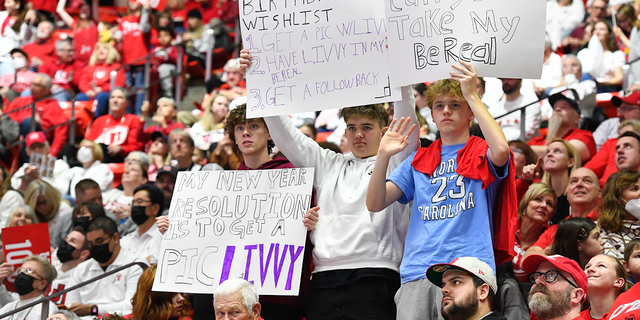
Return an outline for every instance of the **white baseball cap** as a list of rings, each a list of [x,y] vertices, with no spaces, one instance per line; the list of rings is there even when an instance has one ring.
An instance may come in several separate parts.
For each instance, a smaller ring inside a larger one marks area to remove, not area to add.
[[[445,272],[449,270],[460,270],[465,271],[476,276],[489,285],[495,295],[497,292],[497,281],[493,270],[488,264],[475,257],[462,257],[454,259],[450,264],[436,264],[429,267],[426,273],[427,277],[431,282],[439,287],[442,287],[442,279]]]

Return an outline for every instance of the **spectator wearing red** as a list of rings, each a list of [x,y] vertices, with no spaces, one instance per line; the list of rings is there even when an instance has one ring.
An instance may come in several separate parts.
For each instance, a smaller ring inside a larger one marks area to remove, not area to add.
[[[549,121],[549,129],[547,135],[532,138],[528,143],[539,156],[544,156],[547,151],[547,147],[554,139],[562,139],[572,144],[577,150],[583,163],[587,163],[596,153],[596,145],[592,133],[587,130],[583,130],[578,128],[580,120],[580,108],[578,103],[572,98],[566,96],[562,93],[558,93],[549,97],[549,101],[553,109],[553,113]]]
[[[78,87],[80,92],[75,99],[79,101],[87,101],[93,99],[98,100],[95,113],[96,118],[108,113],[108,109],[109,93],[111,89],[110,78],[110,73],[115,70],[121,67],[120,62],[120,55],[114,47],[108,43],[99,42],[96,45],[88,65],[82,69]],[[123,87],[125,83],[125,77],[124,70],[120,68],[117,72],[115,83],[117,87]]]
[[[56,53],[57,59],[46,62],[40,67],[40,72],[47,74],[52,78],[53,85],[52,88],[52,92],[54,92],[54,97],[59,101],[71,101],[70,92],[72,91],[76,91],[83,66],[83,63],[75,60],[75,56],[74,47],[72,41],[68,39],[63,39],[56,42]]]
[[[611,103],[617,107],[617,117],[610,118],[602,122],[593,133],[597,148],[600,150],[602,146],[606,141],[608,139],[617,139],[619,135],[619,125],[627,120],[640,120],[640,92],[636,91],[633,91],[621,98],[614,95],[611,99]]]
[[[175,32],[180,33],[184,32],[185,28],[184,26],[186,22],[187,18],[186,19],[187,10],[182,0],[166,0],[165,10],[169,11],[171,15],[175,28]]]
[[[227,82],[222,85],[216,90],[219,93],[225,95],[230,102],[239,97],[246,96],[246,83],[243,75],[240,71],[240,63],[239,58],[235,59],[232,59],[227,62],[224,67],[224,73],[221,80]]]
[[[615,301],[609,312],[607,320],[620,320],[635,319],[640,318],[640,308],[637,308],[637,305],[640,304],[640,283],[636,283],[630,290],[620,295]]]
[[[636,154],[630,153],[630,157],[624,154],[631,150],[623,148],[615,149],[618,144],[618,137],[617,135],[614,139],[608,139],[602,146],[596,155],[584,166],[594,171],[594,172],[599,178],[600,186],[603,188],[609,176],[620,170],[620,164],[624,167],[631,168],[633,163],[637,164]],[[618,135],[624,134],[626,132],[633,132],[640,135],[640,120],[630,119],[622,122],[618,128]],[[625,141],[628,143],[635,144],[633,141]]]
[[[145,128],[141,137],[140,140],[144,143],[150,142],[151,135],[155,132],[160,132],[162,135],[167,136],[175,129],[183,129],[185,128],[183,124],[176,121],[175,120],[177,113],[176,105],[174,99],[164,97],[157,100],[157,114],[152,119],[153,121],[158,123],[158,125],[150,125]],[[144,127],[146,116],[149,110],[149,101],[144,101],[142,108],[142,114],[140,117],[141,126]]]
[[[235,20],[239,14],[239,6],[237,0],[195,0],[195,2],[199,4],[203,19],[203,23],[208,24],[210,20],[216,18],[221,20],[230,28],[235,28]]]
[[[584,269],[588,279],[588,295],[590,302],[590,308],[581,312],[582,318],[590,320],[605,319],[612,306],[619,295],[631,288],[632,284],[628,281],[629,275],[620,261],[613,257],[603,254],[599,254],[592,258],[586,265]]]
[[[158,31],[158,41],[159,45],[152,50],[154,54],[151,60],[152,69],[157,70],[160,82],[160,85],[163,97],[173,98],[173,80],[172,76],[176,69],[178,54],[177,47],[171,45],[173,38],[174,40],[175,34],[171,28],[160,28]]]
[[[107,163],[118,162],[123,162],[125,158],[131,151],[142,150],[142,144],[138,139],[140,134],[141,126],[138,117],[130,114],[126,114],[127,104],[127,91],[123,88],[115,88],[110,92],[109,104],[110,114],[105,115],[96,119],[86,137],[100,144],[103,149],[105,157],[103,162]]]
[[[29,70],[28,60],[28,55],[22,50],[18,48],[11,50],[13,60],[13,66],[16,72],[15,73],[5,74],[0,77],[0,95],[7,97],[10,102],[17,97],[25,90],[29,89],[31,82],[37,73]]]
[[[55,42],[52,38],[52,33],[54,29],[54,25],[48,21],[43,21],[38,24],[36,31],[36,40],[33,42],[25,45],[21,48],[31,57],[31,62],[30,64],[31,68],[37,71],[42,64],[54,58],[55,50]]]
[[[25,136],[30,132],[31,122],[31,107],[19,108],[36,102],[36,127],[37,131],[47,131],[48,139],[51,143],[50,155],[56,157],[67,140],[68,136],[68,124],[61,124],[68,120],[63,111],[56,100],[51,97],[46,97],[51,94],[52,80],[48,75],[40,73],[33,78],[31,85],[31,96],[16,98],[3,113],[9,114],[10,118],[20,124],[21,135]],[[48,132],[47,129],[57,125],[54,130]],[[10,110],[18,110],[13,112]]]
[[[151,36],[150,13],[150,1],[146,1],[143,6],[135,0],[129,0],[128,5],[128,15],[123,18],[120,22],[118,28],[120,35],[114,35],[115,40],[120,43],[121,47],[122,63],[126,65],[131,64],[130,71],[126,71],[126,80],[127,84],[132,90],[144,87],[144,70],[145,60],[141,58],[149,54],[150,40]],[[133,99],[135,114],[139,115],[144,98],[144,92],[139,92]]]
[[[44,0],[28,0],[32,4],[32,8],[38,12],[41,15],[45,17],[47,21],[53,22],[55,19],[54,15],[56,11],[56,1]]]
[[[95,45],[98,41],[98,32],[97,28],[98,14],[98,8],[96,7],[92,8],[89,4],[85,3],[81,7],[78,21],[75,20],[66,12],[65,7],[68,0],[59,0],[56,11],[61,20],[73,31],[72,37],[75,48],[75,60],[82,62],[85,66],[89,61]]]

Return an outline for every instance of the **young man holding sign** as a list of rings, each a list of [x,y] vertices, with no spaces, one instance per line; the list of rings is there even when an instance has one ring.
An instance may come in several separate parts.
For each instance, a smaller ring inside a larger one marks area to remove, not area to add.
[[[296,128],[287,116],[265,118],[270,134],[280,149],[296,167],[315,167],[314,187],[317,195],[318,208],[314,208],[320,216],[317,224],[309,236],[314,246],[313,253],[315,269],[308,298],[307,320],[341,317],[345,319],[365,318],[370,319],[395,319],[396,309],[393,297],[399,285],[399,268],[408,221],[404,205],[398,203],[383,209],[381,213],[371,213],[365,206],[366,192],[376,159],[377,149],[388,124],[388,114],[381,104],[341,109],[341,113],[348,125],[345,133],[352,155],[342,155],[322,148]],[[415,120],[415,106],[411,86],[401,88],[403,100],[395,103],[395,116],[409,118],[412,124],[418,124]],[[420,145],[416,130],[406,143],[411,146],[393,158],[387,168],[389,173]],[[251,56],[246,49],[241,52],[241,68],[246,70],[251,64]]]
[[[431,265],[450,261],[460,256],[475,256],[495,270],[496,260],[502,262],[511,258],[508,253],[515,239],[501,241],[502,231],[506,236],[511,222],[515,224],[516,212],[515,181],[511,179],[511,189],[502,194],[508,208],[504,209],[495,206],[501,181],[515,170],[510,162],[510,150],[503,132],[481,101],[476,88],[476,74],[471,64],[461,61],[459,65],[452,65],[456,72],[451,72],[451,79],[441,80],[427,90],[427,104],[442,137],[426,148],[421,148],[407,159],[389,176],[389,159],[406,149],[413,127],[409,129],[405,119],[401,119],[393,129],[396,119],[381,141],[366,200],[368,209],[374,213],[398,202],[405,204],[413,201],[411,216],[400,272],[402,285],[396,296],[398,308],[398,319],[443,319],[438,310],[442,294],[439,288],[426,279],[425,270]],[[487,141],[469,135],[469,124],[475,117]],[[498,249],[495,258],[492,245]],[[515,230],[511,230],[510,235],[515,235]]]

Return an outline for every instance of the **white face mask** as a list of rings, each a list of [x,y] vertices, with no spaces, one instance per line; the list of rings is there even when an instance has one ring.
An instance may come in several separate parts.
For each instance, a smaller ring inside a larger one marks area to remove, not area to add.
[[[87,147],[82,146],[78,151],[77,157],[78,161],[84,164],[91,162],[93,159],[93,151]]]
[[[24,59],[20,57],[14,57],[13,60],[13,66],[16,71],[19,69],[20,69],[27,66],[27,61]]]
[[[627,202],[625,206],[625,210],[636,218],[640,220],[640,199],[632,199]]]

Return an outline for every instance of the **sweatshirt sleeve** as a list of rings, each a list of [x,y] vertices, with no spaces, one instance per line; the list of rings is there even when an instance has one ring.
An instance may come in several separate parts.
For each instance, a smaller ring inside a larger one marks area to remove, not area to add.
[[[52,156],[56,157],[61,150],[63,146],[67,143],[68,138],[69,124],[67,123],[57,126],[54,130],[54,136],[50,152]],[[68,120],[66,117],[64,112],[56,102],[54,108],[52,104],[49,108],[57,115],[53,115],[57,118],[56,124],[62,123]]]
[[[150,13],[148,9],[142,8],[140,20],[139,25],[140,25],[140,29],[143,33],[147,33],[151,30],[150,19]]]
[[[420,147],[419,132],[419,125],[415,110],[416,108],[412,88],[411,86],[403,86],[401,89],[403,99],[394,103],[394,118],[397,119],[410,117],[411,121],[408,128],[415,123],[416,128],[409,138],[409,145],[401,152],[393,156],[390,160],[387,174],[389,174],[401,163]]]

